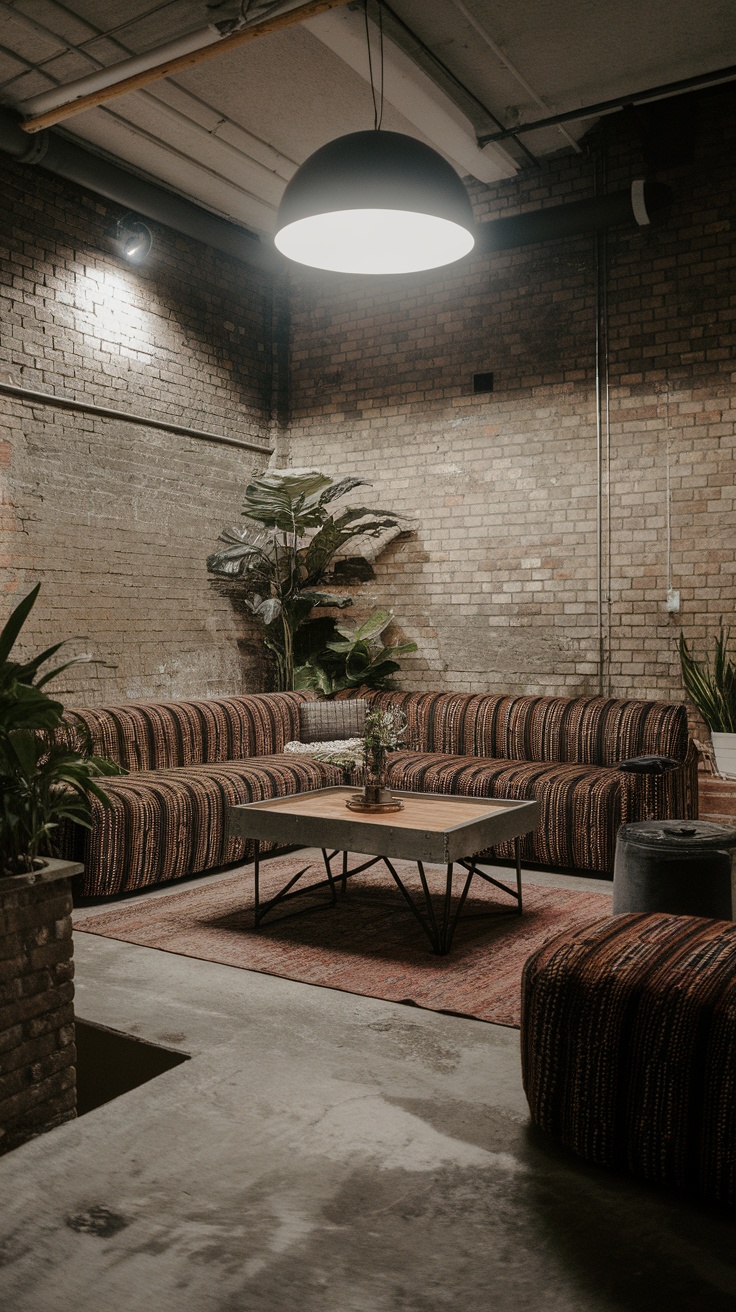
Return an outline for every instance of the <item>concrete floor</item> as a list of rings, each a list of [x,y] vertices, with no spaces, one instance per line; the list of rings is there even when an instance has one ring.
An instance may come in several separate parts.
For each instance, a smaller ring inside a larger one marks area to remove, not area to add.
[[[517,1031],[340,993],[81,934],[76,935],[78,1016],[193,1054],[191,1061],[0,1159],[0,1306],[10,1312],[385,1312],[660,1312],[732,1312],[736,1304],[736,1228],[732,1215],[583,1165],[531,1132],[521,1085]],[[532,881],[568,883],[563,877],[533,874]]]

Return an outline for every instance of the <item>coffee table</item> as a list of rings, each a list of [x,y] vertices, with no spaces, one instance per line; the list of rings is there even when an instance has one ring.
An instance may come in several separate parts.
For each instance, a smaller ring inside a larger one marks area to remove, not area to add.
[[[329,889],[329,906],[336,905],[339,884],[345,894],[348,878],[382,862],[437,954],[447,954],[473,879],[477,876],[509,896],[515,905],[464,918],[523,913],[519,836],[534,830],[539,820],[539,804],[535,801],[513,801],[409,792],[395,792],[404,804],[402,811],[364,815],[348,810],[345,803],[356,791],[355,787],[327,787],[290,796],[230,807],[229,833],[254,841],[255,929],[279,904],[322,888]],[[260,844],[266,842],[286,846],[321,848],[327,877],[298,890],[295,886],[310,869],[309,864],[292,877],[277,894],[262,903],[260,899]],[[510,887],[477,867],[478,854],[509,839],[514,840],[517,887]],[[392,858],[416,861],[424,900],[415,900],[392,865]],[[424,867],[427,862],[446,866],[445,888],[439,916],[435,910]],[[464,873],[464,881],[453,909],[453,877],[456,864]],[[352,852],[371,858],[350,869],[348,855]],[[340,873],[333,872],[332,861],[341,854]],[[291,915],[324,909],[323,902]]]

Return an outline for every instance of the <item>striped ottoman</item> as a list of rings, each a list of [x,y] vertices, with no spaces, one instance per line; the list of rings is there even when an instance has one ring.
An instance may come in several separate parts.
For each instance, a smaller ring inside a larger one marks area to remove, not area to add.
[[[736,1205],[736,926],[732,922],[659,914],[609,916],[553,938],[527,960],[523,976],[521,1037],[524,1086],[534,1123],[579,1155],[596,1164],[625,1169],[645,1179],[689,1190],[715,1201]]]

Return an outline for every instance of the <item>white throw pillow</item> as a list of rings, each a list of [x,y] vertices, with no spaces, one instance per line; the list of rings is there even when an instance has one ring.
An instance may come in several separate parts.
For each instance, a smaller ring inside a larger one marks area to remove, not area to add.
[[[308,756],[316,760],[347,767],[354,768],[363,765],[363,738],[350,738],[343,740],[323,741],[307,743],[295,741],[285,744],[284,751],[291,753]]]

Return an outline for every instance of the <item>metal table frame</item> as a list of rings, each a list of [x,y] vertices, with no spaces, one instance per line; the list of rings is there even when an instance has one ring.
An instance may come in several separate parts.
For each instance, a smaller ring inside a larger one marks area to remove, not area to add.
[[[537,802],[407,792],[400,794],[403,798],[462,803],[488,804],[486,815],[468,812],[471,818],[430,831],[420,825],[403,827],[345,813],[339,817],[287,811],[295,796],[231,807],[230,831],[254,842],[255,930],[281,904],[325,888],[330,893],[327,901],[279,916],[278,921],[337,905],[339,891],[345,896],[348,879],[382,862],[437,955],[448,953],[474,878],[479,877],[508,896],[514,905],[464,916],[464,920],[523,913],[520,849],[520,835],[534,829],[540,815]],[[273,897],[261,901],[260,874],[262,844],[275,842],[299,848],[316,847],[322,850],[326,878],[296,888],[312,866],[304,865]],[[514,842],[516,886],[512,888],[478,867],[478,854],[510,839]],[[425,869],[427,861],[446,866],[445,884],[438,915],[429,887]],[[417,898],[407,889],[390,858],[416,862],[423,895]],[[456,865],[464,872],[464,883],[453,907],[453,879]],[[369,857],[350,869],[349,851],[363,852]],[[356,791],[338,787],[316,790],[313,796]],[[335,846],[332,851],[323,845],[326,827]],[[332,870],[336,857],[342,857],[339,871]],[[309,793],[296,794],[299,799],[310,797]]]
[[[338,900],[337,885],[341,886],[342,895],[346,895],[348,879],[382,862],[391,875],[409,908],[429,940],[436,955],[446,955],[450,950],[459,919],[475,875],[512,897],[515,906],[465,915],[464,920],[489,918],[523,913],[520,849],[520,837],[515,837],[514,842],[516,874],[516,888],[510,887],[480,869],[475,858],[448,863],[441,913],[437,918],[423,863],[416,861],[422,886],[424,908],[410,893],[390,860],[383,856],[375,856],[352,869],[348,868],[348,852],[322,850],[327,878],[298,889],[293,888],[311,868],[308,864],[289,880],[278,893],[262,904],[260,897],[260,843],[256,839],[254,860],[255,912],[254,927],[256,931],[272,910],[283,902],[329,887],[331,896],[328,902],[278,916],[278,922],[336,905]],[[457,863],[468,873],[453,914],[452,904],[454,867]],[[333,874],[331,864],[334,858],[342,855],[342,869],[338,875]]]

